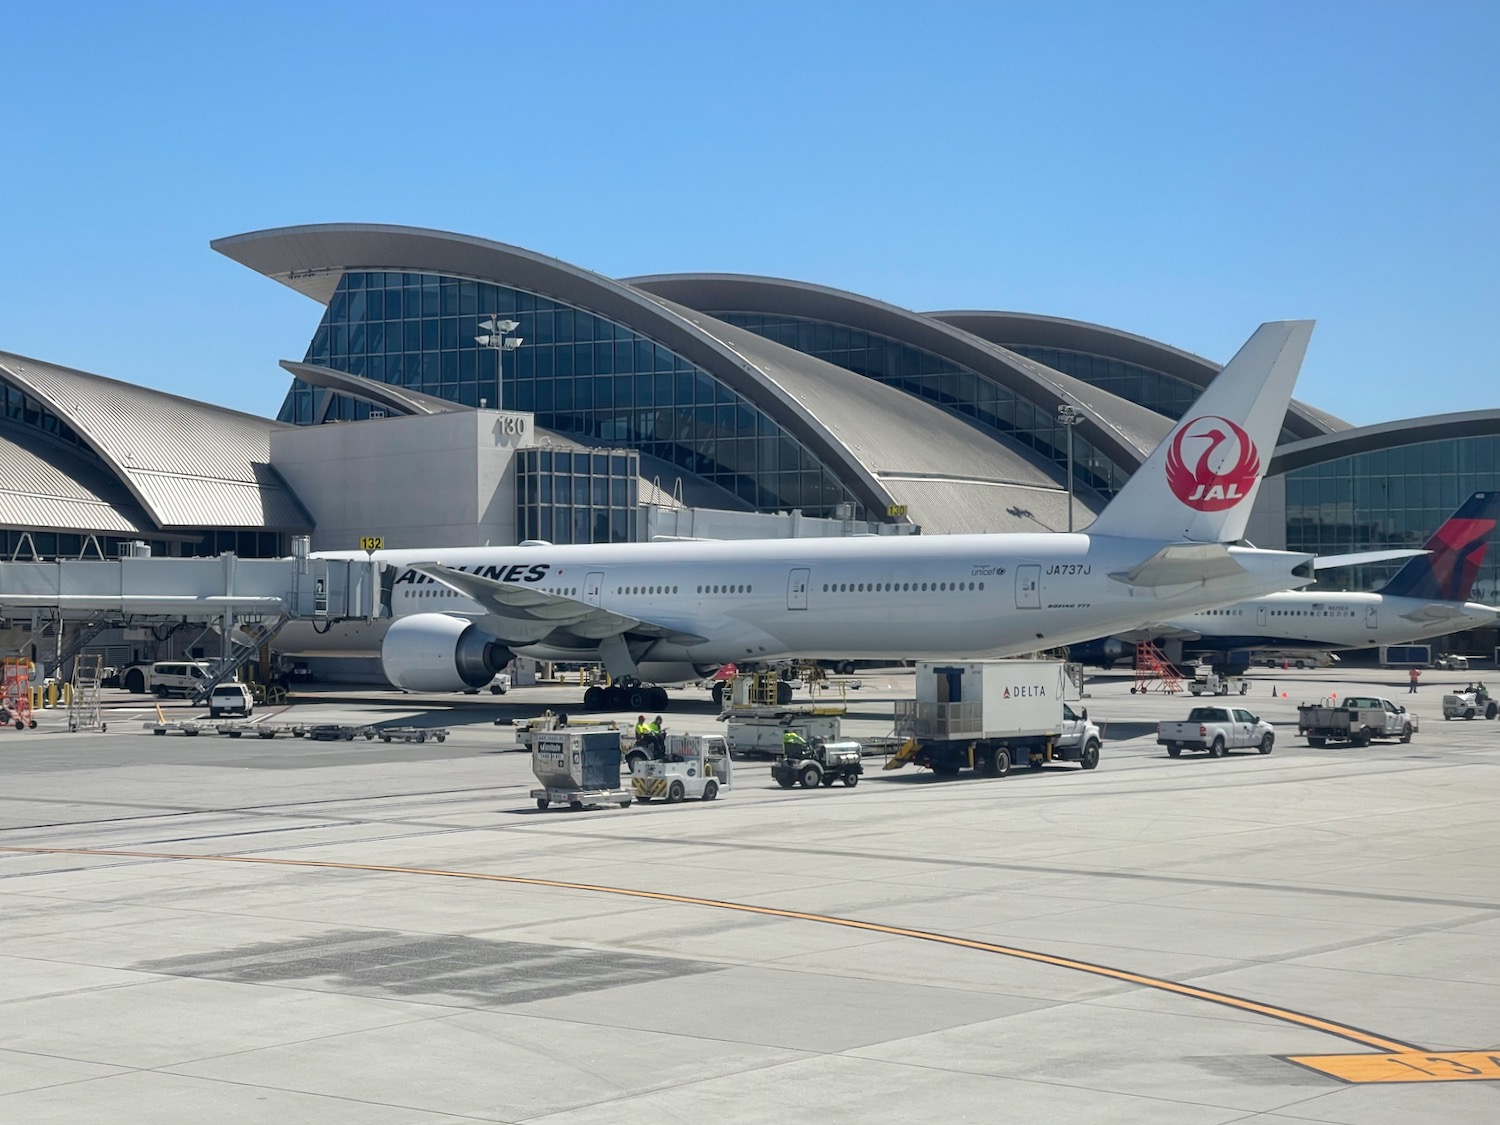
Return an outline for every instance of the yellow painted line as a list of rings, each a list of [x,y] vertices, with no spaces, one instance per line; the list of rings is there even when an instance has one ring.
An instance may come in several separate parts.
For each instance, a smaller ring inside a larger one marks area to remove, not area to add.
[[[1310,1056],[1281,1056],[1288,1061],[1351,1083],[1391,1083],[1481,1081],[1500,1081],[1500,1049],[1495,1053],[1465,1051],[1428,1054],[1413,1052],[1400,1053]]]
[[[0,852],[39,855],[66,855],[217,862],[343,870],[464,879],[604,894],[675,904],[708,907],[783,919],[824,924],[1000,955],[1095,975],[1216,1004],[1308,1028],[1404,1057],[1421,1053],[1419,1047],[1286,1008],[1085,961],[949,935],[834,916],[660,892],[529,877],[438,869],[290,858],[155,852],[127,850],[24,847],[0,847]]]

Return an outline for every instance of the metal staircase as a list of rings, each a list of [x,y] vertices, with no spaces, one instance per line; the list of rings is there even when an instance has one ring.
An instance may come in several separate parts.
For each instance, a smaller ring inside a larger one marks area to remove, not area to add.
[[[1140,640],[1135,644],[1135,685],[1131,688],[1132,694],[1144,694],[1152,690],[1173,694],[1182,691],[1182,676],[1157,645],[1149,640]]]

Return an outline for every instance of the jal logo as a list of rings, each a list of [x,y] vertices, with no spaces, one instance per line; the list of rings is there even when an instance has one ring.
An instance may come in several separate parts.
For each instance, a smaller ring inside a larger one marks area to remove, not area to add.
[[[1260,460],[1254,443],[1240,426],[1222,417],[1204,416],[1195,419],[1177,431],[1168,450],[1165,472],[1170,489],[1179,500],[1198,511],[1221,511],[1235,506],[1250,494],[1260,473]]]

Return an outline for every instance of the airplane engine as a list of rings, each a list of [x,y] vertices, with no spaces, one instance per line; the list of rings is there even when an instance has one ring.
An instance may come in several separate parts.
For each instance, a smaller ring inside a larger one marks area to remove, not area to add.
[[[424,613],[398,619],[392,622],[382,643],[381,656],[384,674],[393,685],[410,691],[431,692],[448,692],[485,686],[509,663],[513,655],[509,649],[465,618],[439,613]]]

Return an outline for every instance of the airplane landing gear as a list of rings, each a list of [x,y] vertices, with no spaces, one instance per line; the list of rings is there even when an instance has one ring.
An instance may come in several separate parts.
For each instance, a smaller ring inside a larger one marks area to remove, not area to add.
[[[662,687],[637,683],[617,682],[606,687],[594,686],[587,689],[583,699],[584,708],[589,711],[600,711],[604,710],[621,711],[625,710],[663,712],[669,709],[670,700],[666,690]]]

